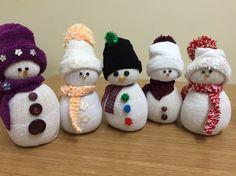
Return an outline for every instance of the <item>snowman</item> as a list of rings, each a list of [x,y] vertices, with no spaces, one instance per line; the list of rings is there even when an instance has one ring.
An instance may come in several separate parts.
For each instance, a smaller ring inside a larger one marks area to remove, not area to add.
[[[48,86],[42,83],[44,79],[41,75],[46,68],[47,61],[46,60],[46,56],[44,52],[36,46],[33,34],[29,29],[19,24],[9,23],[11,24],[5,24],[0,26],[0,104],[0,115],[10,137],[17,145],[25,147],[37,146],[48,143],[55,139],[57,137],[60,127],[60,116],[59,103],[55,94]]]
[[[180,118],[182,123],[185,128],[194,133],[210,136],[217,134],[227,127],[230,121],[231,115],[231,106],[229,98],[223,90],[223,86],[230,78],[231,74],[231,70],[230,66],[227,61],[224,53],[221,49],[217,49],[216,44],[217,42],[206,36],[202,36],[197,39],[192,41],[189,46],[187,50],[190,57],[193,60],[191,64],[188,65],[187,70],[185,76],[190,83],[182,89],[182,95],[184,99],[181,111],[181,116]]]
[[[142,90],[136,82],[140,73],[142,70],[141,62],[139,61],[131,44],[128,39],[119,38],[116,34],[112,32],[108,32],[105,37],[106,41],[105,48],[103,54],[104,60],[104,65],[103,72],[105,79],[112,83],[106,87],[104,95],[102,100],[103,104],[103,109],[105,117],[108,123],[112,126],[118,129],[125,131],[135,131],[143,128],[146,123],[148,110],[146,98]]]
[[[155,39],[149,50],[150,56],[150,60],[147,65],[147,73],[150,78],[151,76],[150,83],[144,86],[143,90],[146,95],[148,104],[148,119],[155,122],[164,123],[170,123],[176,121],[179,115],[180,110],[182,103],[182,99],[180,94],[174,85],[177,78],[180,77],[184,66],[181,56],[179,48],[176,43],[174,39],[170,36],[162,36],[162,35]]]
[[[100,125],[102,118],[102,109],[100,100],[97,94],[94,90],[95,88],[95,84],[101,72],[102,68],[102,64],[100,60],[96,57],[93,46],[95,42],[94,41],[92,32],[89,28],[82,24],[75,24],[68,29],[64,39],[65,45],[65,52],[62,62],[61,60],[59,71],[64,78],[66,84],[61,87],[61,92],[63,95],[60,102],[61,116],[61,122],[62,128],[66,131],[70,133],[77,134],[81,134],[90,132],[96,129]]]

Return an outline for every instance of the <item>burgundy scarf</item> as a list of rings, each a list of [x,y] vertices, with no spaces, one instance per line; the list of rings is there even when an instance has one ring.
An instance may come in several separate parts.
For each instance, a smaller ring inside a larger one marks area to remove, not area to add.
[[[32,78],[19,80],[5,80],[4,82],[0,82],[0,115],[4,123],[5,127],[9,130],[10,130],[10,123],[11,125],[10,115],[9,102],[12,97],[14,97],[14,95],[20,92],[29,92],[34,90],[41,85],[41,84],[44,80],[44,78],[40,75]]]
[[[145,95],[149,90],[151,92],[154,97],[158,100],[159,100],[163,97],[170,94],[174,89],[175,80],[169,82],[165,82],[156,80],[150,79],[150,83],[145,85],[142,89]]]
[[[223,89],[222,85],[206,84],[201,84],[191,83],[182,88],[181,94],[183,98],[184,99],[190,89],[191,90],[202,93],[208,94],[209,99],[210,103],[210,107],[207,118],[204,128],[204,132],[210,135],[212,134],[212,133],[219,121],[221,113],[220,108],[220,93],[221,93]]]
[[[117,96],[122,89],[122,88],[127,87],[132,85],[134,84],[132,84],[125,86],[110,85],[112,84],[108,85],[105,89],[105,92],[102,98],[102,105],[103,107],[106,99],[107,97],[107,100],[105,106],[105,112],[109,113],[114,114],[114,104]]]

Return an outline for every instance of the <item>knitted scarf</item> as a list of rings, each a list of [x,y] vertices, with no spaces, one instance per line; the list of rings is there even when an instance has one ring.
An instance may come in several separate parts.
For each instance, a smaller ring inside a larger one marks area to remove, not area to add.
[[[220,109],[220,93],[221,93],[223,89],[222,85],[206,84],[201,84],[191,83],[187,85],[182,89],[181,94],[183,98],[183,100],[189,91],[190,90],[202,93],[208,94],[209,99],[210,103],[210,107],[207,118],[204,128],[204,132],[210,135],[212,134],[212,133],[219,121],[221,112]]]
[[[9,130],[10,130],[11,126],[10,110],[9,106],[9,102],[15,95],[16,94],[20,92],[29,92],[34,90],[41,85],[41,84],[44,80],[44,78],[40,75],[38,75],[38,76],[27,79],[17,80],[5,80],[2,82],[0,82],[0,115],[6,128]]]
[[[163,97],[170,94],[174,89],[175,80],[174,82],[174,80],[169,82],[165,82],[156,80],[150,79],[150,83],[145,85],[142,89],[145,95],[149,90],[151,92],[154,97],[158,100],[159,100]]]
[[[76,132],[81,132],[82,130],[78,125],[78,115],[80,103],[81,97],[85,96],[93,92],[95,88],[95,86],[86,86],[76,87],[69,85],[63,85],[61,88],[61,92],[65,95],[70,97],[69,112],[70,117],[72,125],[72,126]]]

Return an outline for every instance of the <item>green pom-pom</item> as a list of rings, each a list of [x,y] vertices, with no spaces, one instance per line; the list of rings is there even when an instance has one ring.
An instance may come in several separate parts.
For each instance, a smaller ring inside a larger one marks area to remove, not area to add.
[[[118,44],[119,39],[116,33],[109,31],[111,32],[107,32],[105,37],[106,43],[110,46],[112,46],[116,44],[117,42]]]

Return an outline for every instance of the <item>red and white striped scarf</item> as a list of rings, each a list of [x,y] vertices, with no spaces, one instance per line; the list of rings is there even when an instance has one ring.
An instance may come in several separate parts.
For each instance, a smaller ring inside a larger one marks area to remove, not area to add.
[[[210,107],[207,118],[204,128],[204,132],[210,135],[212,134],[212,133],[219,121],[221,113],[220,108],[220,93],[221,93],[223,89],[222,85],[206,84],[201,84],[191,83],[182,88],[181,94],[183,98],[184,99],[190,89],[191,90],[202,93],[208,94],[209,99],[210,103]]]

